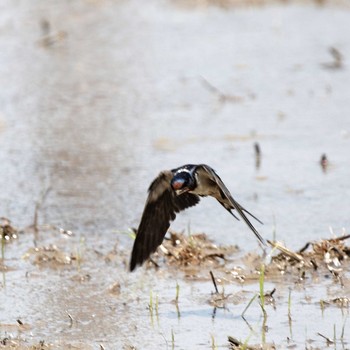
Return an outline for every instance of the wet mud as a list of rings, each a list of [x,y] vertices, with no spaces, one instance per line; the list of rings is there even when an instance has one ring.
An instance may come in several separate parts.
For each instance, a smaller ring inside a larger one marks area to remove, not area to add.
[[[236,246],[217,245],[204,234],[191,234],[171,232],[169,236],[141,269],[130,276],[128,269],[129,252],[117,244],[113,247],[90,245],[85,239],[79,238],[73,233],[67,236],[63,230],[44,227],[35,232],[31,228],[16,229],[8,219],[2,219],[2,287],[5,298],[14,298],[8,312],[13,313],[12,307],[23,299],[23,289],[39,296],[39,300],[32,299],[27,295],[24,299],[25,309],[15,309],[18,317],[11,323],[1,323],[2,337],[0,347],[6,349],[58,349],[75,348],[79,349],[110,348],[133,349],[142,348],[134,339],[143,339],[139,332],[157,333],[167,324],[172,324],[168,335],[162,334],[163,341],[158,340],[157,347],[174,348],[187,348],[179,330],[175,327],[191,316],[227,324],[243,322],[247,327],[243,338],[241,331],[224,327],[219,330],[221,339],[216,333],[209,333],[204,341],[197,338],[191,347],[250,349],[296,348],[303,346],[314,349],[321,349],[325,346],[339,346],[345,350],[348,346],[348,334],[346,326],[350,304],[350,256],[349,235],[309,242],[297,250],[293,250],[278,242],[269,242],[270,247],[261,247],[260,253],[244,252]],[[322,320],[329,314],[337,313],[339,322],[328,329],[305,321],[306,314],[300,315],[305,307]],[[269,333],[282,322],[288,330],[284,337]],[[313,330],[313,335],[300,334],[298,323]],[[48,299],[44,304],[40,301],[45,295]],[[142,317],[144,325],[139,324],[138,317]],[[7,239],[10,231],[14,239]],[[112,334],[119,339],[111,340]],[[111,276],[117,270],[120,274]]]
[[[0,281],[0,349],[274,349],[349,349],[349,270],[349,167],[350,161],[349,86],[350,28],[348,3],[341,1],[183,1],[153,0],[141,5],[139,1],[88,0],[15,2],[6,0],[0,4],[0,234],[1,238]],[[269,243],[268,247],[261,247],[244,223],[235,220],[214,201],[203,197],[200,204],[178,215],[161,246],[148,262],[131,274],[128,268],[134,233],[140,219],[150,183],[161,170],[174,168],[187,163],[207,163],[216,170],[236,199],[264,223],[255,227]]]

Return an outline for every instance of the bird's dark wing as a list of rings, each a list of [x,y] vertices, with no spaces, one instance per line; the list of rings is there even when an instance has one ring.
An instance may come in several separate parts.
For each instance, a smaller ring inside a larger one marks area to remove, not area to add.
[[[197,171],[205,171],[210,180],[216,183],[219,188],[220,193],[223,199],[227,199],[232,207],[233,210],[234,208],[237,212],[239,214],[256,236],[263,245],[267,245],[265,241],[255,228],[248,219],[244,213],[245,212],[256,220],[262,224],[262,222],[247,210],[243,207],[235,200],[233,198],[231,194],[221,179],[211,167],[204,164],[202,164],[197,167]],[[217,198],[216,199],[227,209],[223,203]],[[237,218],[232,212],[230,213],[236,218]]]
[[[172,171],[165,171],[160,173],[158,177],[152,182],[149,188],[149,193],[142,216],[140,224],[138,228],[131,256],[130,267],[130,271],[133,271],[137,265],[141,265],[157,248],[161,244],[170,225],[170,221],[174,220],[177,213],[189,207],[196,205],[200,199],[196,194],[184,193],[178,196],[176,194],[171,187],[170,183],[173,176]]]

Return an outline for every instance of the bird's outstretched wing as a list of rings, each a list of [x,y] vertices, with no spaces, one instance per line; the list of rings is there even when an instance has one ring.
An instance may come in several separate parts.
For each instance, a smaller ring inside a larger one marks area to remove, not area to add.
[[[217,173],[210,166],[203,164],[197,166],[197,171],[204,171],[207,175],[211,181],[215,182],[219,188],[220,193],[223,200],[227,199],[230,204],[232,208],[230,209],[235,209],[248,226],[256,236],[263,245],[267,245],[265,241],[252,224],[244,213],[245,212],[256,220],[262,224],[262,222],[247,210],[238,203],[232,196],[230,192],[225,185]],[[224,204],[219,198],[216,198],[232,215],[238,219]]]
[[[149,188],[149,193],[138,229],[133,247],[130,264],[130,271],[133,271],[137,265],[141,265],[157,248],[162,242],[171,222],[175,219],[177,213],[189,207],[196,205],[200,199],[196,194],[184,193],[178,196],[176,194],[171,187],[170,183],[173,176],[172,171],[162,171],[159,175],[151,184]]]

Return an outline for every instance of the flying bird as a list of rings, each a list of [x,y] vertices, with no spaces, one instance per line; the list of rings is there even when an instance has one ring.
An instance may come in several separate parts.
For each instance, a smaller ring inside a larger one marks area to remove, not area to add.
[[[171,222],[175,219],[177,213],[199,203],[200,197],[211,196],[215,198],[224,208],[238,220],[240,219],[233,213],[234,209],[246,223],[262,244],[266,245],[265,241],[248,219],[245,214],[246,213],[262,224],[262,222],[243,207],[234,199],[229,191],[215,171],[210,166],[203,164],[196,165],[188,164],[175,169],[163,171],[154,179],[149,188],[149,193],[138,229],[136,235],[131,256],[130,267],[130,271],[133,271],[137,265],[142,265],[145,260],[153,253],[162,242]]]

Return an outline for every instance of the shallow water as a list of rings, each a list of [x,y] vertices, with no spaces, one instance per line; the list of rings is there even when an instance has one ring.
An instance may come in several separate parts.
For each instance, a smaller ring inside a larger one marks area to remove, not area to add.
[[[50,190],[39,212],[39,222],[73,230],[74,237],[62,239],[57,230],[39,231],[38,245],[57,244],[66,252],[84,249],[82,265],[56,270],[41,268],[20,257],[35,243],[29,230],[5,249],[6,265],[15,269],[5,273],[1,298],[1,324],[15,324],[18,318],[32,327],[24,336],[65,344],[83,342],[83,348],[105,344],[106,348],[119,348],[129,343],[144,349],[171,346],[171,334],[173,330],[176,348],[211,348],[211,334],[219,346],[225,345],[228,334],[245,340],[251,331],[239,316],[251,297],[226,311],[218,310],[214,320],[208,300],[213,287],[211,283],[187,282],[180,274],[173,278],[165,272],[154,274],[141,270],[130,276],[124,268],[133,242],[124,231],[138,225],[149,184],[159,171],[188,163],[206,163],[215,168],[238,201],[262,220],[264,225],[256,225],[263,236],[271,239],[275,230],[278,239],[297,250],[307,241],[330,236],[329,225],[337,235],[349,227],[350,188],[349,184],[350,140],[348,56],[350,57],[348,9],[329,6],[271,6],[255,8],[180,7],[174,2],[154,0],[142,6],[137,1],[59,1],[3,2],[0,6],[0,72],[2,88],[0,109],[1,215],[12,219],[16,226],[24,228],[32,224],[35,204],[46,190]],[[243,222],[235,222],[213,199],[203,199],[201,205],[182,213],[172,225],[174,229],[206,233],[219,244],[237,244],[245,251],[256,250],[257,242]],[[318,302],[333,285],[330,280],[295,291],[294,340],[299,346],[318,332],[332,337],[334,323],[339,333],[344,321],[342,311],[331,307],[322,314]],[[267,341],[286,346],[286,338],[290,337],[287,314],[288,290],[281,295],[280,307],[269,315]],[[150,289],[159,296],[159,321],[151,322],[148,309]],[[344,57],[341,69],[328,68],[334,60],[328,51],[331,46],[337,48]],[[117,242],[120,255],[109,264],[93,250],[107,254]],[[180,319],[171,301],[175,296],[176,277],[181,287]],[[225,289],[232,293],[248,290],[258,292],[258,285],[241,286],[229,284]],[[256,169],[253,144],[259,142],[262,154],[260,168]],[[117,280],[121,285],[121,296],[110,295],[108,288]],[[257,307],[250,320],[253,326],[261,327],[260,311]],[[324,152],[331,162],[326,172],[322,171],[319,161]],[[90,274],[91,280],[80,283],[70,279],[77,274]],[[306,315],[320,321],[311,326]],[[260,331],[250,341],[259,343]],[[319,336],[315,346],[325,343]],[[75,320],[71,326],[67,311]]]

